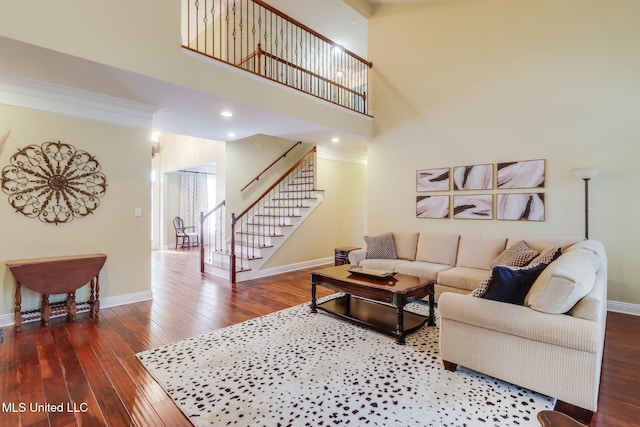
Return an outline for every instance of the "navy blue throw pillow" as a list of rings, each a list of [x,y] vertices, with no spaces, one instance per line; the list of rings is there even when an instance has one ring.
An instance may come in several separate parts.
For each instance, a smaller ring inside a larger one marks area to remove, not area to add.
[[[512,304],[523,305],[525,298],[531,287],[537,278],[542,272],[546,268],[547,264],[542,263],[531,267],[519,268],[498,265],[492,268],[492,278],[487,290],[482,297],[483,298]]]

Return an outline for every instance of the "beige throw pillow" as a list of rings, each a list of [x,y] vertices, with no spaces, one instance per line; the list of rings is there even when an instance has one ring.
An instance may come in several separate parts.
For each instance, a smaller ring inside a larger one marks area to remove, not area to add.
[[[598,255],[592,251],[581,249],[577,249],[563,254],[546,268],[534,283],[525,300],[525,304],[535,310],[547,313],[558,314],[565,313],[572,309],[575,304],[590,292],[594,284],[596,273],[601,261]]]

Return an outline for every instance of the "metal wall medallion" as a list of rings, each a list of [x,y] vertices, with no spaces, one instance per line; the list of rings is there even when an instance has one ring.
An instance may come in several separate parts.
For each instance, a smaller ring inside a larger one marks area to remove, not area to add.
[[[2,190],[9,195],[9,203],[17,211],[30,218],[38,217],[42,222],[56,224],[69,222],[92,213],[100,204],[99,200],[106,192],[106,177],[101,171],[101,166],[94,156],[69,144],[59,142],[46,142],[40,145],[32,145],[19,149],[10,159],[11,164],[2,168]]]

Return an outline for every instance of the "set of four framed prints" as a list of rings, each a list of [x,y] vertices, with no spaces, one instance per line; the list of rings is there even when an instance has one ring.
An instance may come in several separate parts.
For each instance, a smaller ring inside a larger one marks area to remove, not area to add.
[[[416,198],[416,214],[418,218],[439,218],[500,220],[545,221],[545,193],[537,191],[545,186],[545,160],[530,160],[509,162],[416,170],[416,190],[419,194]]]

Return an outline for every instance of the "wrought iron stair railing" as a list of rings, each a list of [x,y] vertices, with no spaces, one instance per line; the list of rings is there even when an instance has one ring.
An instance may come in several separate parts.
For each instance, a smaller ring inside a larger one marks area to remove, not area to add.
[[[260,0],[183,0],[183,48],[229,64],[360,113],[368,114],[368,70],[372,67],[372,63],[349,51],[326,37]]]
[[[227,226],[226,205],[225,200],[208,213],[201,213],[200,226],[200,251],[200,270],[205,273],[205,263],[229,272],[229,277],[232,283],[236,282],[237,274],[248,271],[252,268],[252,263],[262,260],[264,251],[271,248],[286,235],[316,202],[322,191],[316,188],[316,174],[317,148],[313,147],[281,176],[249,206],[238,215],[230,214],[229,228]],[[225,237],[228,230],[231,237]]]

